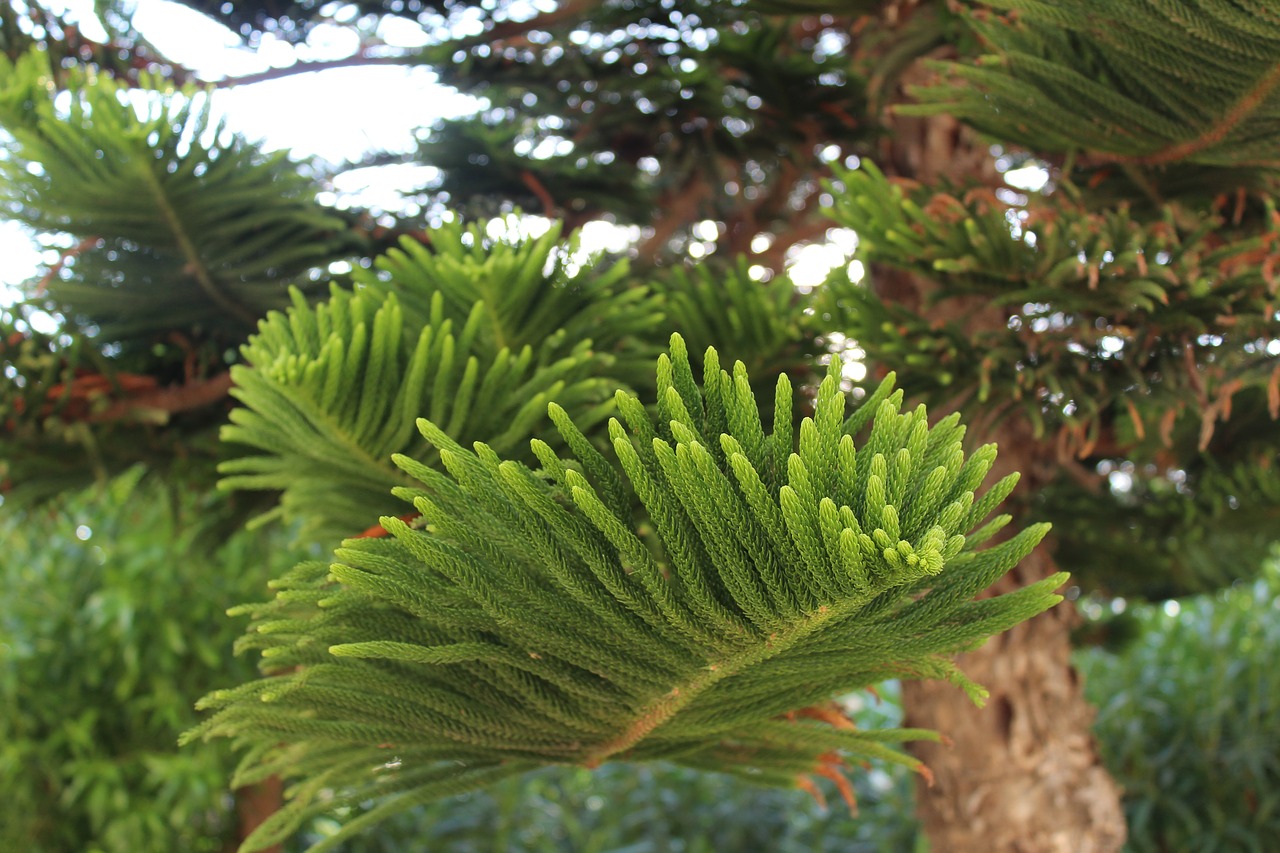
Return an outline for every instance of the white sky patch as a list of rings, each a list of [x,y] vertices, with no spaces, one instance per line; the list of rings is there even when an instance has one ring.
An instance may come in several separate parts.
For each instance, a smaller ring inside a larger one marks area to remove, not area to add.
[[[850,263],[851,257],[856,250],[858,243],[856,232],[846,228],[833,228],[826,231],[825,242],[808,244],[788,251],[787,275],[795,286],[809,288],[815,287],[823,283],[832,270]]]
[[[319,157],[334,163],[358,159],[373,150],[409,151],[414,142],[413,130],[442,118],[474,113],[481,102],[440,85],[434,72],[424,67],[369,66],[326,70],[217,91],[214,102],[226,115],[232,130],[262,141],[269,150],[288,148],[298,157]],[[163,55],[211,82],[286,67],[298,61],[336,60],[352,56],[361,48],[359,33],[341,26],[321,24],[313,29],[304,45],[291,45],[265,33],[257,50],[249,50],[235,32],[187,7],[165,0],[137,0],[133,23]],[[428,39],[422,28],[407,20],[388,18],[377,31],[391,47],[420,47]],[[93,13],[93,0],[67,0],[52,6],[66,8],[90,38],[106,38]]]
[[[438,76],[427,67],[367,66],[324,70],[220,90],[213,96],[233,132],[261,141],[268,150],[289,149],[295,157],[318,157],[330,162],[355,161],[372,151],[408,152],[414,148],[414,130],[444,117],[454,117],[474,112],[481,102],[438,84]],[[213,20],[166,0],[139,0],[133,24],[167,56],[207,80],[238,77],[303,62],[345,59],[360,50],[360,35],[345,27],[323,24],[314,28],[305,44],[292,46],[266,33],[256,52],[246,49],[237,35]],[[403,27],[391,29],[401,43],[408,39],[408,31]],[[385,186],[374,191],[385,194]]]
[[[379,39],[391,46],[401,48],[416,48],[426,46],[431,40],[430,35],[421,27],[414,22],[398,16],[388,16],[379,22],[376,32]]]
[[[528,216],[518,217],[512,214],[490,220],[486,225],[486,234],[494,240],[509,239],[536,239],[546,233],[551,227],[551,221],[544,217],[538,216]]]
[[[576,251],[566,256],[569,262],[566,268],[572,275],[577,267],[588,262],[601,252],[620,255],[632,248],[641,238],[640,226],[623,226],[603,220],[596,220],[584,224],[579,230],[579,243]],[[492,239],[516,238],[535,239],[546,233],[552,226],[552,221],[542,216],[510,214],[504,217],[491,220],[487,225],[486,232]],[[552,262],[549,258],[546,272],[552,268]]]
[[[330,162],[354,161],[375,150],[406,152],[414,149],[414,130],[440,118],[462,116],[475,110],[478,102],[436,84],[436,75],[430,69],[383,66],[331,70],[279,79],[219,92],[216,101],[226,113],[230,128],[250,138],[261,139],[268,149],[289,149],[296,157],[319,157]]]
[[[601,220],[586,223],[581,229],[581,240],[583,247],[592,252],[601,251],[617,254],[623,253],[640,240],[641,230],[639,226],[623,226]]]
[[[32,240],[28,231],[18,223],[0,220],[0,305],[12,304],[19,296],[12,288],[33,277],[41,265],[41,252]]]
[[[222,76],[236,76],[265,70],[272,65],[266,52],[258,56],[243,46],[241,38],[226,27],[185,6],[163,0],[137,0],[133,23],[162,54],[180,63],[203,79],[215,79]],[[87,6],[91,9],[93,3],[75,2],[74,7]]]
[[[322,203],[343,208],[355,205],[366,206],[385,211],[407,210],[403,193],[423,186],[438,176],[438,170],[433,167],[410,163],[349,170],[337,175],[332,181],[334,193],[322,192],[317,199]]]
[[[1047,170],[1037,165],[1032,164],[1004,172],[1003,177],[1006,183],[1013,187],[1030,192],[1036,192],[1043,188],[1051,176]]]
[[[831,270],[847,262],[847,257],[836,247],[830,244],[810,244],[800,248],[787,268],[787,275],[797,287],[816,287],[824,281]]]
[[[1124,471],[1117,470],[1109,472],[1108,477],[1109,485],[1114,493],[1127,493],[1131,491],[1134,484],[1132,475]]]

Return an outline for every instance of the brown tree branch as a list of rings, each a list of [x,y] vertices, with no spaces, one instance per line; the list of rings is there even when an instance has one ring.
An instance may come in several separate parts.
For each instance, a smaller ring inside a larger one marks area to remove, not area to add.
[[[545,216],[549,219],[554,219],[557,206],[552,195],[532,171],[524,170],[521,175],[521,179],[524,184],[534,195],[542,206]]]
[[[388,66],[421,64],[424,60],[422,53],[375,55],[362,51],[351,56],[338,59],[299,62],[286,66],[234,77],[228,77],[212,82],[215,88],[228,88],[259,83],[309,73],[345,68],[390,65]],[[524,21],[502,21],[481,34],[431,46],[435,48],[453,47],[465,49],[481,44],[490,44],[519,37],[531,31],[554,26],[566,20],[580,16],[599,4],[597,0],[569,0],[551,11]]]
[[[131,419],[141,410],[156,410],[171,414],[195,410],[206,407],[226,398],[233,383],[229,372],[224,372],[207,379],[185,384],[164,387],[116,401],[103,411],[93,414],[88,420],[100,423],[122,421]]]
[[[239,824],[236,839],[228,849],[228,853],[237,849],[240,845],[255,829],[279,810],[283,804],[283,782],[279,776],[272,776],[256,784],[240,788],[235,793],[236,810]],[[282,846],[277,844],[264,849],[261,853],[280,853]]]
[[[231,88],[236,86],[249,85],[304,74],[344,68],[380,66],[411,65],[422,62],[420,54],[371,55],[361,52],[348,57],[331,60],[305,61],[235,77],[227,77],[210,83],[216,88]]]
[[[69,261],[88,250],[98,247],[101,243],[101,238],[94,236],[84,238],[74,246],[60,253],[59,259],[51,265],[46,273],[37,284],[34,292],[38,295],[43,295],[46,291],[49,284],[54,280]]]
[[[665,194],[656,206],[662,213],[654,222],[654,233],[642,242],[638,248],[639,257],[649,258],[662,253],[666,244],[682,226],[687,226],[694,220],[699,204],[711,191],[704,180],[694,177],[677,191]]]

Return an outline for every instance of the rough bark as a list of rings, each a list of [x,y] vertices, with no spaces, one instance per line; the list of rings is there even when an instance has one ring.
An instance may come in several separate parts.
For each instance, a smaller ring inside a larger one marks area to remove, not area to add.
[[[906,725],[932,728],[950,737],[953,746],[925,744],[912,751],[932,769],[935,785],[918,787],[918,811],[934,851],[1012,853],[1109,853],[1120,849],[1126,835],[1118,787],[1101,764],[1090,728],[1095,712],[1084,699],[1082,682],[1070,659],[1070,631],[1078,618],[1071,603],[1064,604],[995,638],[959,660],[964,671],[991,691],[985,707],[979,709],[951,685],[932,682],[905,685]],[[1041,445],[1016,423],[1007,423],[988,436],[1002,446],[998,468],[1023,471],[1025,487],[1034,489]],[[991,590],[995,593],[1006,592],[1054,573],[1050,543],[1044,544]]]
[[[1077,617],[1072,604],[1066,603],[1000,636],[959,660],[964,671],[991,692],[985,708],[978,710],[960,690],[946,683],[908,683],[905,687],[906,725],[937,730],[955,742],[951,747],[923,743],[912,751],[932,769],[935,785],[918,784],[918,810],[932,850],[948,853],[1111,853],[1121,848],[1126,836],[1119,788],[1102,765],[1090,729],[1095,713],[1084,699],[1082,681],[1070,662],[1070,630]],[[893,121],[895,132],[881,151],[880,165],[889,173],[930,183],[942,177],[996,180],[988,148],[948,116]],[[1019,494],[1028,494],[1052,475],[1056,454],[1051,444],[1035,438],[1016,414],[998,424],[982,423],[979,412],[966,412],[971,444],[998,442],[1001,451],[989,483],[1013,469],[1022,472]],[[1002,310],[952,299],[927,307],[930,284],[893,270],[871,270],[876,292],[947,320],[962,318],[974,329],[1007,321]],[[1033,582],[1056,572],[1048,541],[991,590],[994,595]]]

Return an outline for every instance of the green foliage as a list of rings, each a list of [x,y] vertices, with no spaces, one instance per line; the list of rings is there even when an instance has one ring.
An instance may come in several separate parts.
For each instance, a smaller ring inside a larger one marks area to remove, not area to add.
[[[353,853],[396,853],[412,849],[428,849],[434,853],[471,853],[491,850],[524,853],[667,853],[671,851],[767,851],[781,853],[913,853],[918,850],[918,824],[904,805],[912,799],[912,780],[905,768],[878,769],[853,777],[859,813],[853,817],[843,806],[825,806],[803,791],[763,788],[726,774],[704,773],[660,763],[647,764],[608,764],[594,771],[578,768],[549,768],[498,783],[488,789],[436,802],[390,819],[362,837],[338,848]],[[900,708],[884,703],[852,714],[860,728],[892,726],[900,720]],[[313,844],[339,828],[340,822],[323,817],[298,836]]]
[[[1225,211],[1166,207],[1159,221],[1141,222],[1125,208],[1086,211],[1061,194],[1027,198],[1025,208],[1009,205],[981,187],[964,192],[890,181],[866,160],[857,171],[838,170],[832,218],[859,233],[860,258],[911,272],[937,284],[933,305],[973,295],[983,299],[952,303],[947,323],[898,302],[878,299],[869,288],[835,282],[825,307],[852,338],[884,364],[908,375],[909,390],[935,401],[963,396],[980,406],[1017,406],[1044,437],[1065,428],[1064,442],[1076,449],[1097,441],[1102,418],[1136,418],[1138,438],[1173,429],[1160,421],[1173,411],[1197,423],[1242,385],[1266,386],[1278,361],[1259,350],[1254,358],[1224,358],[1224,352],[1276,333],[1273,300],[1280,220],[1269,203],[1265,229],[1224,242]],[[979,323],[992,306],[1009,308],[998,326]],[[1119,414],[1114,411],[1122,397],[1128,404]]]
[[[1096,650],[1079,655],[1089,697],[1100,707],[1095,728],[1106,763],[1124,789],[1130,850],[1139,853],[1180,850],[1264,853],[1280,835],[1280,742],[1276,737],[1276,721],[1280,716],[1280,674],[1274,664],[1280,652],[1280,565],[1273,559],[1260,578],[1219,593],[1163,606],[1143,606],[1138,613],[1144,636],[1116,657]]]
[[[130,357],[106,355],[91,337],[66,326],[54,334],[41,333],[32,326],[33,305],[20,305],[0,310],[0,368],[6,379],[0,383],[0,490],[9,506],[30,505],[110,478],[136,464],[167,471],[190,483],[214,484],[213,467],[218,454],[215,428],[225,412],[214,396],[210,407],[174,412],[165,405],[175,398],[162,389],[161,381],[184,373],[184,356],[179,347],[162,347]],[[218,389],[219,378],[195,376],[187,390]]]
[[[886,366],[902,371],[908,392],[931,402],[958,402],[968,411],[1026,418],[1037,438],[1054,443],[1060,468],[1081,464],[1080,477],[1063,477],[1037,494],[1038,512],[1060,521],[1057,560],[1090,589],[1159,597],[1212,589],[1254,570],[1269,544],[1269,516],[1278,504],[1274,478],[1280,360],[1266,346],[1279,332],[1273,307],[1278,218],[1269,199],[1261,229],[1223,240],[1233,230],[1223,206],[1166,205],[1156,222],[1132,215],[1128,208],[1086,209],[1061,191],[1013,206],[982,187],[963,192],[889,179],[867,160],[858,171],[837,170],[832,217],[860,234],[859,255],[868,262],[907,271],[933,287],[923,308],[877,296],[872,288],[833,276],[816,309]],[[1100,476],[1123,465],[1133,489],[1114,492]],[[946,306],[946,321],[938,321],[938,306]]]
[[[136,78],[139,69],[148,65],[155,72],[158,56],[145,45],[130,44],[128,49],[121,49],[121,45],[100,44],[86,37],[74,22],[75,11],[66,7],[52,8],[48,3],[25,2],[0,4],[0,54],[15,61],[35,48],[48,55],[52,68],[65,69],[90,63],[122,79]],[[136,38],[137,34],[110,4],[100,4],[96,11],[103,16],[106,28],[119,35]],[[174,68],[166,67],[165,72],[174,72]]]
[[[1006,12],[973,11],[970,22],[991,53],[964,62],[936,64],[950,79],[912,91],[922,104],[900,109],[905,114],[948,113],[997,138],[1044,152],[1094,152],[1117,160],[1155,164],[1181,161],[1219,166],[1247,166],[1275,170],[1280,164],[1275,129],[1280,113],[1280,16],[1267,0],[1227,3],[1214,0],[1114,0],[1102,8],[1087,0],[1046,3],[1039,0],[999,0],[984,4]]]
[[[27,225],[63,256],[40,281],[26,283],[27,302],[0,315],[0,362],[6,381],[0,391],[0,483],[7,495],[27,501],[105,479],[139,463],[211,485],[217,452],[215,424],[226,414],[227,363],[265,310],[286,305],[291,284],[312,295],[322,287],[329,263],[366,250],[366,240],[350,218],[316,203],[314,181],[282,153],[269,154],[231,134],[213,116],[210,94],[142,72],[113,77],[111,70],[53,65],[49,54],[31,51],[12,59],[0,56],[0,124],[7,135],[0,156],[0,215]],[[61,325],[52,335],[38,332],[31,315],[40,312]]]
[[[423,189],[446,194],[452,205],[477,218],[499,215],[513,206],[554,216],[558,209],[608,209],[625,222],[643,222],[653,214],[654,194],[632,162],[604,157],[592,158],[577,150],[554,146],[561,137],[551,128],[539,128],[516,119],[516,110],[493,110],[480,120],[438,120],[420,144],[422,160],[441,170],[442,176]],[[534,149],[540,150],[537,159],[528,156]],[[491,152],[478,158],[476,151]]]
[[[777,276],[764,283],[751,278],[749,259],[740,257],[732,265],[707,262],[694,266],[677,266],[660,272],[653,286],[663,297],[669,326],[687,340],[692,355],[714,346],[725,360],[743,361],[749,374],[768,382],[784,371],[797,378],[818,370],[816,338],[819,330],[807,311],[813,300],[799,292],[786,277]],[[757,387],[757,398],[771,388]]]
[[[288,313],[271,312],[241,351],[247,364],[233,367],[234,395],[246,405],[233,411],[222,440],[263,451],[222,463],[224,489],[282,489],[280,513],[303,522],[308,532],[333,540],[360,533],[384,513],[403,512],[390,489],[414,481],[390,462],[396,452],[434,460],[434,451],[413,427],[413,418],[424,413],[458,440],[483,440],[504,454],[523,446],[552,398],[582,414],[584,428],[600,420],[608,409],[608,397],[636,358],[637,339],[661,317],[648,291],[624,284],[625,265],[593,267],[570,260],[574,243],[558,243],[555,229],[538,239],[498,243],[483,237],[484,228],[447,225],[428,233],[432,251],[410,241],[378,262],[378,274],[362,275],[354,292],[333,288],[330,301],[311,307],[297,291]],[[589,335],[594,329],[601,333],[602,352]]]
[[[1276,185],[1280,20],[1268,3],[1000,0],[990,8],[832,0],[566,0],[525,20],[519,4],[384,0],[344,4],[191,1],[237,29],[299,42],[318,22],[357,13],[358,63],[418,65],[488,104],[423,136],[419,151],[369,158],[433,160],[435,202],[485,216],[522,206],[578,223],[602,217],[643,226],[636,260],[653,286],[636,287],[625,265],[584,265],[560,234],[509,242],[487,227],[379,221],[379,233],[413,235],[380,259],[366,219],[319,206],[307,169],[231,137],[211,118],[208,95],[140,71],[148,57],[119,15],[109,15],[110,45],[56,44],[61,23],[38,8],[0,11],[0,122],[14,137],[0,157],[0,211],[35,228],[66,256],[28,295],[67,320],[66,334],[42,336],[6,317],[0,409],[4,488],[46,495],[139,458],[168,472],[167,456],[203,463],[236,350],[267,311],[235,374],[242,403],[224,437],[256,454],[225,466],[227,486],[282,491],[280,513],[331,539],[355,534],[385,512],[384,527],[284,576],[240,646],[263,652],[262,679],[213,695],[204,734],[235,736],[248,750],[237,781],[290,776],[290,804],[250,842],[261,846],[334,813],[348,822],[320,845],[332,847],[400,810],[444,819],[400,847],[446,838],[457,791],[478,805],[519,791],[586,790],[595,764],[605,778],[667,772],[663,760],[785,787],[867,757],[915,766],[890,745],[928,733],[844,726],[831,696],[890,676],[947,678],[980,695],[946,657],[1050,605],[1059,575],[999,599],[972,600],[1044,534],[1041,526],[979,551],[1008,517],[971,531],[1013,487],[1008,478],[975,499],[993,451],[963,455],[956,418],[928,428],[923,409],[902,415],[886,384],[848,419],[835,375],[815,389],[822,334],[837,329],[877,367],[901,369],[907,394],[967,409],[986,430],[1006,416],[1033,422],[1036,496],[1018,508],[1061,517],[1059,558],[1095,587],[1152,594],[1226,581],[1252,565],[1273,524],[1280,373],[1275,356]],[[699,219],[717,223],[716,259],[774,240],[755,260],[780,272],[788,248],[825,228],[813,218],[829,162],[867,151],[887,127],[906,132],[882,147],[897,169],[931,171],[960,135],[886,117],[917,60],[941,48],[957,59],[904,115],[943,112],[1033,151],[1054,173],[1044,198],[891,184],[871,168],[838,178],[836,216],[858,231],[871,272],[927,291],[920,305],[889,303],[846,281],[824,287],[816,312],[780,279],[756,288],[744,267],[685,269],[671,257]],[[50,789],[94,813],[64,820],[74,850],[93,824],[122,849],[194,849],[212,844],[227,804],[188,809],[202,794],[153,757],[150,775],[74,762],[39,764],[62,740],[22,733],[12,750],[21,780],[55,780],[13,796],[17,816],[50,824],[37,798]],[[748,365],[725,374],[709,349],[700,388],[681,342],[652,379],[656,329],[674,329]],[[102,699],[71,678],[29,694],[51,729]],[[653,825],[585,821],[565,829],[575,846],[638,844]],[[810,844],[733,820],[704,843],[716,849]],[[426,46],[401,50],[379,42],[378,14],[420,21]],[[322,302],[332,261],[360,259],[353,285]],[[138,501],[144,531],[195,549],[178,524],[151,523]],[[159,834],[164,808],[198,830],[175,839]],[[1257,784],[1238,796],[1258,817],[1275,810]],[[161,403],[213,387],[200,412]],[[1094,490],[1110,470],[1128,474],[1132,487]],[[82,750],[118,742],[86,724]],[[757,386],[785,370],[802,391]],[[187,621],[202,605],[163,599]],[[57,600],[26,620],[63,618]],[[109,643],[72,645],[88,661]],[[141,530],[120,540],[157,551]]]
[[[236,784],[280,773],[295,779],[289,803],[245,842],[248,850],[276,843],[313,815],[378,797],[383,802],[313,849],[320,851],[393,813],[547,765],[666,760],[694,768],[734,773],[761,784],[792,785],[805,773],[837,773],[846,756],[920,766],[890,744],[934,735],[916,729],[860,731],[830,723],[831,713],[779,716],[822,707],[833,695],[895,677],[951,679],[978,700],[983,694],[948,659],[1058,602],[1061,574],[995,599],[971,600],[1029,552],[1048,530],[1038,524],[989,549],[976,549],[1010,520],[1005,515],[978,527],[1017,482],[1013,474],[975,498],[996,453],[989,445],[966,459],[956,415],[929,429],[923,407],[904,415],[888,384],[850,417],[834,369],[819,389],[814,417],[803,420],[794,454],[789,381],[779,377],[774,431],[766,437],[744,367],[724,372],[709,349],[702,387],[694,380],[682,338],[673,335],[671,358],[659,358],[656,422],[635,397],[619,392],[617,405],[627,425],[609,422],[617,464],[597,452],[558,405],[550,416],[576,458],[564,461],[542,442],[532,442],[541,467],[536,473],[479,443],[467,452],[430,420],[417,422],[449,475],[402,455],[395,462],[422,485],[395,490],[422,515],[412,526],[392,517],[381,519],[391,537],[347,540],[332,563],[305,562],[275,583],[276,600],[244,608],[255,620],[239,648],[262,650],[265,678],[207,696],[203,705],[217,712],[187,737],[230,736],[249,748]],[[875,418],[861,451],[851,438]]]
[[[1227,453],[1193,457],[1191,466],[1172,468],[1105,461],[1098,464],[1104,473],[1117,473],[1125,487],[1091,490],[1074,481],[1061,480],[1038,495],[1036,510],[1058,520],[1056,557],[1085,588],[1113,595],[1135,596],[1155,600],[1223,588],[1240,579],[1252,577],[1265,560],[1276,538],[1274,520],[1280,511],[1280,453],[1254,455],[1247,451],[1276,442],[1274,422],[1265,422],[1249,440],[1238,443],[1239,459]],[[1105,564],[1096,560],[1099,553],[1111,555]]]
[[[215,683],[250,675],[251,668],[229,656],[237,626],[225,618],[225,607],[263,589],[268,577],[290,558],[270,537],[238,533],[219,547],[212,527],[225,511],[218,501],[163,487],[137,470],[108,484],[37,510],[7,513],[0,520],[4,551],[0,561],[0,582],[8,592],[0,601],[0,757],[0,849],[46,853],[135,853],[165,850],[220,852],[234,835],[235,814],[226,781],[234,762],[229,751],[209,745],[178,750],[177,735],[196,721],[191,703]]]
[[[662,299],[634,279],[628,262],[589,256],[581,247],[578,233],[562,239],[562,224],[556,221],[539,237],[522,236],[517,216],[472,223],[448,222],[402,242],[375,261],[375,271],[357,270],[354,277],[359,284],[389,291],[400,299],[411,327],[424,327],[438,315],[460,327],[467,323],[478,301],[485,305],[486,315],[477,330],[478,344],[485,352],[531,348],[537,364],[546,365],[572,352],[582,341],[590,341],[593,350],[609,354],[614,360],[609,373],[627,383],[651,384],[651,363],[660,350],[654,331],[664,325]]]
[[[471,215],[492,216],[503,203],[582,221],[605,213],[621,222],[649,225],[675,212],[684,228],[695,218],[722,218],[739,206],[741,198],[758,199],[752,225],[784,231],[797,212],[787,202],[795,178],[813,170],[812,147],[827,139],[855,140],[869,134],[856,117],[865,113],[864,83],[843,58],[816,50],[816,33],[797,34],[786,22],[764,18],[725,2],[670,3],[645,2],[594,7],[588,21],[581,14],[548,15],[543,36],[494,46],[485,39],[455,38],[430,47],[423,59],[433,63],[443,83],[486,100],[488,108],[468,117],[440,122],[422,142],[417,158],[441,167],[442,174],[430,189]]]
[[[138,341],[143,346],[178,331],[194,342],[211,338],[222,346],[238,344],[265,310],[286,304],[289,284],[315,290],[318,269],[357,252],[363,243],[348,219],[314,202],[314,186],[282,152],[266,155],[213,120],[208,94],[151,80],[156,89],[131,89],[110,77],[76,72],[65,75],[65,91],[56,85],[46,55],[33,52],[13,62],[0,58],[0,124],[12,138],[0,163],[0,211],[39,232],[72,235],[80,244],[68,253],[67,262],[46,286],[49,302],[97,331],[100,341]]]
[[[64,458],[67,445],[96,446],[83,419],[85,414],[109,405],[114,392],[122,390],[108,381],[91,397],[73,397],[77,374],[98,373],[106,367],[106,361],[81,335],[61,337],[32,331],[23,306],[0,310],[0,366],[7,380],[0,384],[0,423],[3,427],[0,461],[0,488],[7,500],[50,497],[84,484],[85,468],[79,455],[64,469],[42,458],[28,468],[28,455],[19,451],[41,441],[57,444]]]

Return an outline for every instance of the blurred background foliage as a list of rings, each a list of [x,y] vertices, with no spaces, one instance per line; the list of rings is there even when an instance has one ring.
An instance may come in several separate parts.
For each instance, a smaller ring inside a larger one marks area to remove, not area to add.
[[[439,853],[717,853],[721,851],[776,851],[780,853],[912,853],[926,848],[910,809],[911,779],[898,768],[854,776],[860,815],[853,819],[831,786],[826,792],[833,802],[825,807],[801,791],[759,788],[726,775],[701,773],[668,765],[607,765],[594,772],[579,768],[552,768],[507,781],[481,792],[443,800],[384,823],[367,836],[340,848],[345,853],[392,853],[416,848]],[[892,725],[901,716],[895,695],[855,713],[860,724]],[[338,825],[332,821],[319,821],[299,838],[313,844]]]
[[[1095,727],[1106,764],[1124,789],[1124,805],[1130,835],[1128,849],[1138,853],[1165,851],[1268,851],[1280,836],[1280,739],[1276,735],[1280,713],[1280,672],[1274,664],[1280,653],[1280,557],[1274,554],[1257,580],[1237,583],[1215,594],[1138,606],[1131,611],[1141,633],[1116,654],[1097,647],[1078,653],[1078,663],[1086,679],[1087,694],[1100,710]],[[1103,610],[1098,601],[1085,604],[1086,614]]]
[[[228,679],[250,677],[254,667],[229,653],[243,626],[225,617],[225,608],[262,593],[268,579],[292,564],[298,555],[283,547],[281,531],[224,534],[224,523],[236,510],[224,496],[175,488],[137,467],[99,488],[71,494],[39,507],[0,515],[0,586],[0,740],[0,849],[97,853],[174,850],[219,852],[234,829],[234,802],[225,785],[234,760],[230,751],[214,746],[177,750],[176,735],[195,722],[194,698]]]

